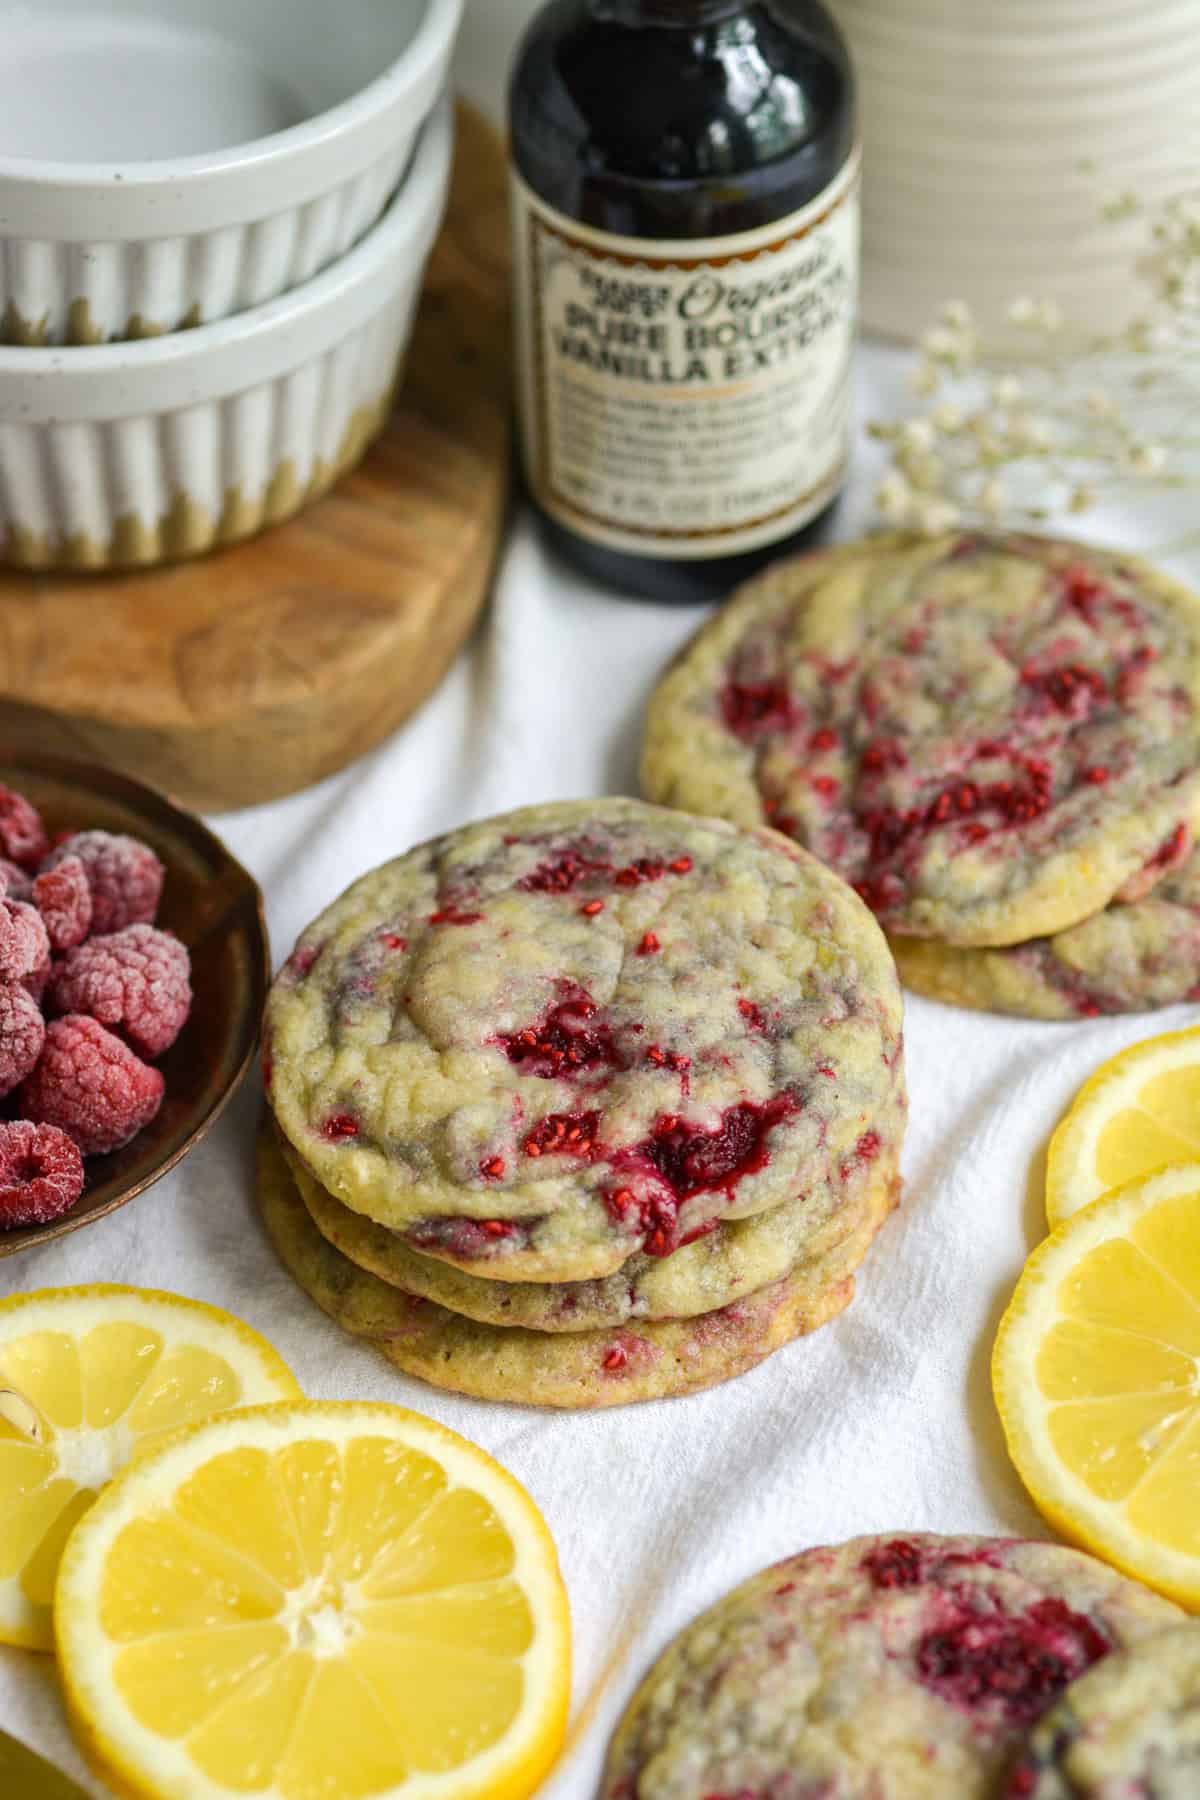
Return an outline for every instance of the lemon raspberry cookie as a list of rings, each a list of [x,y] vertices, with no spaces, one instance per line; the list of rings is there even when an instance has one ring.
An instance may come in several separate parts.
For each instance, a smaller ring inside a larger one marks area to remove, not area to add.
[[[1143,898],[1116,902],[1064,932],[1005,949],[966,949],[913,938],[894,938],[892,945],[903,982],[915,993],[961,1006],[1051,1021],[1138,1011],[1200,998],[1200,853],[1191,848],[1189,835],[1180,827],[1159,858],[1165,865],[1182,856]]]
[[[1200,1792],[1200,1625],[1193,1623],[1138,1641],[1130,1650],[1110,1656],[1071,1685],[1038,1724],[1005,1789],[1003,1800],[1190,1800]]]
[[[695,1800],[696,1795],[819,1795],[844,1800],[990,1800],[1027,1732],[1070,1682],[1106,1655],[1176,1623],[1177,1609],[1084,1554],[1044,1544],[1000,1539],[911,1535],[899,1538],[869,1537],[810,1551],[763,1571],[712,1607],[672,1644],[637,1692],[614,1739],[601,1800]]]
[[[880,1129],[902,1096],[900,995],[893,960],[870,911],[834,875],[777,833],[676,814],[630,799],[539,806],[467,827],[409,852],[359,881],[306,930],[273,987],[266,1016],[266,1086],[276,1121],[304,1167],[344,1207],[404,1237],[407,1247],[493,1279],[565,1282],[606,1278],[634,1256],[667,1257],[730,1220],[751,1218],[807,1195],[806,1228],[820,1233],[843,1203],[855,1172],[895,1149]]]
[[[633,1319],[680,1319],[720,1309],[839,1247],[861,1227],[881,1180],[899,1190],[899,1158],[905,1111],[902,1097],[878,1122],[879,1154],[847,1171],[837,1205],[821,1207],[826,1223],[814,1227],[810,1194],[744,1220],[727,1221],[666,1257],[636,1253],[614,1274],[597,1280],[559,1283],[489,1279],[413,1250],[402,1236],[351,1211],[323,1190],[285,1142],[283,1149],[302,1201],[322,1236],[353,1263],[384,1281],[483,1324],[526,1327],[545,1332],[576,1332],[609,1327]]]
[[[854,1296],[854,1274],[898,1199],[898,1183],[885,1172],[872,1172],[868,1203],[847,1235],[825,1254],[736,1302],[690,1319],[631,1322],[619,1328],[555,1332],[484,1324],[382,1281],[352,1263],[321,1236],[301,1198],[272,1131],[263,1130],[259,1140],[258,1199],[264,1223],[283,1264],[303,1291],[343,1329],[374,1344],[397,1369],[441,1388],[478,1398],[569,1409],[608,1407],[696,1392],[743,1374],[785,1344],[820,1327],[841,1312]]]
[[[750,825],[771,822],[853,883],[892,933],[935,937],[954,945],[1000,947],[1067,930],[1126,892],[1145,891],[1166,868],[1170,847],[1200,824],[1200,599],[1135,559],[1035,537],[956,535],[931,541],[888,536],[782,564],[745,588],[689,646],[658,687],[647,722],[642,781],[650,798]]]

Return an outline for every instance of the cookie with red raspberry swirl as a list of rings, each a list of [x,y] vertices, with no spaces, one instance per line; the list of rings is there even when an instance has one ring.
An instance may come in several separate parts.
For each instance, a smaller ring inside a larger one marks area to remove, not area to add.
[[[832,1800],[990,1800],[1030,1728],[1071,1681],[1105,1656],[1179,1620],[1178,1609],[1083,1553],[1033,1541],[913,1534],[899,1538],[868,1537],[810,1551],[763,1571],[720,1601],[676,1638],[635,1694],[612,1744],[600,1800],[696,1800],[696,1796],[828,1796]]]
[[[1182,826],[1160,850],[1160,865],[1168,870],[1144,896],[1114,902],[1084,922],[1056,935],[1003,949],[969,949],[898,936],[891,941],[903,982],[913,991],[933,999],[975,1009],[1048,1020],[1066,1020],[1139,1011],[1200,999],[1200,856]]]
[[[839,879],[778,834],[693,818],[622,798],[536,807],[464,828],[416,849],[360,880],[308,929],[274,985],[266,1013],[267,1094],[281,1130],[322,1187],[348,1208],[404,1236],[410,1247],[500,1279],[566,1281],[604,1278],[636,1254],[666,1257],[727,1219],[745,1218],[809,1194],[814,1232],[842,1202],[848,1172],[881,1152],[877,1123],[902,1081],[900,997],[893,959],[870,913]]]
[[[1193,1622],[1140,1641],[1127,1651],[1110,1656],[1071,1685],[1036,1726],[1003,1791],[1002,1800],[1193,1800],[1200,1791],[1200,1625]]]
[[[825,1224],[813,1226],[814,1199],[809,1193],[746,1219],[718,1221],[714,1229],[665,1257],[636,1253],[615,1273],[597,1280],[559,1283],[509,1280],[497,1276],[496,1265],[479,1275],[411,1248],[405,1238],[348,1209],[324,1191],[284,1141],[284,1153],[302,1201],[323,1238],[352,1262],[386,1283],[483,1324],[567,1333],[603,1329],[633,1320],[686,1319],[730,1305],[759,1289],[830,1254],[860,1230],[884,1183],[900,1201],[899,1152],[903,1136],[903,1099],[878,1121],[876,1153],[844,1170],[831,1171],[829,1179],[843,1185],[833,1200],[819,1203]]]
[[[549,1333],[517,1325],[498,1328],[461,1315],[437,1303],[381,1281],[348,1260],[320,1234],[300,1196],[272,1131],[260,1133],[257,1196],[264,1223],[282,1263],[300,1288],[345,1331],[374,1345],[395,1368],[441,1389],[476,1398],[565,1409],[606,1408],[697,1392],[745,1373],[781,1347],[833,1320],[853,1299],[855,1273],[895,1204],[895,1183],[882,1171],[871,1176],[868,1201],[846,1236],[814,1260],[729,1305],[690,1318],[631,1322],[620,1327]]]
[[[649,710],[642,781],[650,798],[746,824],[770,823],[792,836],[853,884],[892,934],[931,936],[951,945],[1001,947],[1066,930],[1103,908],[1129,883],[1152,884],[1164,844],[1200,825],[1200,599],[1137,559],[1033,537],[957,535],[930,541],[888,536],[782,564],[745,588],[694,640],[661,682]]]

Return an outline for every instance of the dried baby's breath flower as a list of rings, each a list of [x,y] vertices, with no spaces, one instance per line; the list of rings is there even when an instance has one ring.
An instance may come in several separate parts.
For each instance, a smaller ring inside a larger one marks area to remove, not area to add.
[[[928,396],[936,392],[940,384],[939,370],[927,359],[923,359],[908,373],[908,382],[913,392],[919,396]]]
[[[937,431],[933,421],[926,417],[919,417],[904,422],[900,429],[899,440],[904,449],[921,452],[931,450],[937,441]]]
[[[945,499],[923,498],[916,501],[911,510],[911,523],[922,535],[935,536],[952,530],[962,522],[962,514],[957,506]]]
[[[901,526],[908,521],[913,498],[908,482],[897,470],[891,470],[877,488],[874,498],[876,509],[886,521]]]
[[[1153,476],[1162,472],[1167,464],[1167,454],[1163,446],[1155,443],[1138,443],[1130,446],[1128,454],[1129,467],[1138,475]]]
[[[936,408],[931,416],[936,429],[940,432],[951,436],[962,430],[966,420],[966,415],[962,407],[953,402],[944,402]]]
[[[921,493],[936,493],[942,490],[946,476],[946,465],[940,457],[931,452],[909,452],[904,456],[900,466],[913,488]]]
[[[1200,320],[1200,198],[1200,192],[1179,196],[1144,219],[1146,246],[1134,264],[1147,298],[1138,316],[1118,334],[1096,338],[1066,319],[1054,299],[1029,293],[1015,297],[1006,314],[1021,336],[997,347],[983,343],[968,305],[955,299],[945,303],[922,338],[908,384],[925,406],[872,428],[872,435],[886,445],[891,465],[876,493],[876,507],[889,521],[936,535],[957,525],[1043,522],[1060,512],[1085,513],[1109,495],[1200,488]],[[1135,194],[1118,194],[1105,203],[1104,216],[1123,221],[1147,214]]]
[[[1024,388],[1021,381],[1015,375],[1005,374],[993,381],[991,385],[991,400],[993,405],[1002,408],[1011,408],[1017,406],[1024,397]]]
[[[997,521],[1002,517],[1008,502],[1008,495],[1003,481],[997,477],[991,477],[981,485],[977,498],[978,509],[988,521]]]

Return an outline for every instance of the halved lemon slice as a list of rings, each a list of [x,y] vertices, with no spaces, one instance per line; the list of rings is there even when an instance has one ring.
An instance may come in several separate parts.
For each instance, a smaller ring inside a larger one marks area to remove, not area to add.
[[[1102,1065],[1082,1088],[1054,1134],[1049,1147],[1046,1192],[1047,1214],[1052,1228],[1111,1189],[1170,1164],[1200,1160],[1200,1027],[1160,1036],[1133,1046]]]
[[[1191,1609],[1200,1608],[1200,1163],[1169,1168],[1125,1185],[1074,1215],[1030,1256],[1000,1326],[993,1355],[993,1385],[1011,1456],[1040,1511],[1067,1537]]]
[[[60,1552],[72,1527],[112,1476],[139,1450],[165,1433],[232,1407],[300,1396],[300,1387],[268,1342],[236,1319],[214,1308],[173,1295],[120,1286],[91,1286],[29,1293],[0,1302],[0,1641],[43,1650],[53,1649],[52,1604]]]
[[[280,1800],[513,1800],[531,1794],[557,1757],[564,1734],[570,1686],[569,1617],[553,1541],[533,1502],[511,1476],[475,1446],[433,1422],[388,1404],[311,1403],[261,1408],[212,1420],[134,1462],[85,1517],[67,1545],[57,1593],[56,1638],[71,1717],[96,1768],[122,1793],[162,1800],[226,1800],[250,1794]]]

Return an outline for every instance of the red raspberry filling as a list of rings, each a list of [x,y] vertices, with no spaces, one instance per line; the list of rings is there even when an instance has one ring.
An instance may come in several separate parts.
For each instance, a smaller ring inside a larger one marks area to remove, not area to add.
[[[280,974],[295,983],[304,978],[312,971],[324,945],[298,944],[285,964]]]
[[[522,1246],[526,1243],[535,1221],[480,1221],[463,1217],[437,1217],[415,1222],[403,1232],[404,1240],[417,1250],[443,1252],[452,1258],[466,1262],[478,1261],[495,1255],[502,1244],[511,1249],[514,1240]]]
[[[715,1219],[684,1236],[679,1235],[680,1211],[686,1202],[702,1192],[726,1190],[731,1200],[737,1183],[766,1167],[770,1160],[766,1140],[772,1128],[798,1111],[799,1102],[787,1093],[765,1104],[742,1102],[728,1108],[713,1132],[683,1122],[675,1115],[660,1115],[651,1136],[640,1144],[613,1152],[609,1159],[614,1170],[629,1175],[649,1176],[654,1184],[648,1193],[638,1194],[629,1185],[616,1188],[604,1196],[611,1215],[618,1223],[637,1222],[648,1255],[665,1256],[715,1227]]]
[[[1021,682],[1036,695],[1048,701],[1055,710],[1076,720],[1087,717],[1093,705],[1103,703],[1108,697],[1108,689],[1104,677],[1098,672],[1080,663],[1040,670],[1027,666],[1021,670]]]
[[[466,926],[483,921],[484,913],[463,909],[451,900],[430,915],[428,922],[435,926],[445,925]]]
[[[939,1546],[933,1549],[899,1538],[877,1546],[863,1557],[861,1566],[870,1577],[874,1586],[879,1589],[908,1588],[935,1581],[955,1569],[966,1567],[987,1567],[1000,1570],[1003,1566],[995,1548],[985,1548],[964,1552],[944,1552]]]
[[[357,1138],[361,1129],[358,1121],[352,1114],[340,1113],[328,1117],[321,1126],[320,1135],[326,1141],[332,1143]]]
[[[745,1177],[766,1167],[770,1159],[765,1142],[772,1128],[799,1111],[799,1103],[793,1095],[784,1095],[764,1104],[742,1102],[727,1108],[717,1129],[710,1131],[683,1123],[673,1115],[663,1115],[656,1123],[653,1134],[636,1152],[621,1152],[621,1159],[641,1153],[681,1203],[704,1190],[731,1189]]]
[[[599,1112],[592,1111],[571,1114],[559,1113],[548,1115],[538,1122],[525,1138],[522,1147],[526,1156],[535,1159],[545,1155],[566,1155],[589,1161],[600,1154],[597,1138],[600,1121]]]
[[[632,888],[661,879],[670,874],[681,876],[690,872],[693,866],[692,857],[684,855],[668,861],[652,858],[640,858],[627,865],[617,866],[609,859],[592,854],[589,845],[567,846],[558,856],[544,862],[515,884],[520,892],[569,893],[582,882],[596,881],[622,888]]]
[[[563,998],[537,1024],[515,1032],[499,1034],[493,1041],[503,1047],[509,1060],[525,1074],[546,1078],[567,1079],[597,1070],[623,1070],[627,1064],[615,1042],[609,1025],[594,1022],[600,1009],[584,990],[562,981]]]
[[[1007,1724],[1028,1724],[1037,1719],[1061,1690],[1111,1649],[1109,1641],[1091,1621],[1056,1598],[1038,1601],[1017,1617],[964,1611],[960,1622],[928,1632],[917,1647],[916,1666],[923,1685],[960,1710],[972,1714],[998,1715]]]
[[[750,742],[765,734],[790,728],[799,722],[787,684],[782,678],[771,678],[756,682],[746,682],[731,678],[725,683],[720,696],[721,715],[728,729],[744,741]]]
[[[50,1223],[70,1210],[81,1197],[85,1181],[83,1161],[79,1148],[64,1132],[52,1126],[23,1120],[0,1124],[0,1228],[6,1229]]]

